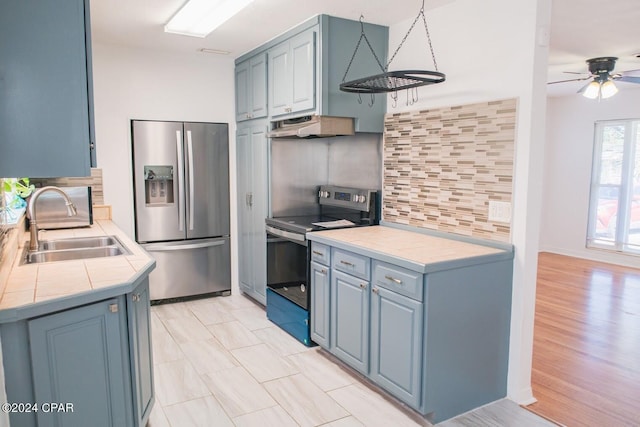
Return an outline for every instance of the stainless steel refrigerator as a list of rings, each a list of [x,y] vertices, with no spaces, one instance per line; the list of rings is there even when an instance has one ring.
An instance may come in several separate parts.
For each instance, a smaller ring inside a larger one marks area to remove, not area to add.
[[[150,295],[152,300],[157,300],[227,292],[231,289],[230,255],[229,148],[227,123],[166,122],[133,120],[132,124],[135,224],[136,239],[156,260],[157,266],[150,276]]]

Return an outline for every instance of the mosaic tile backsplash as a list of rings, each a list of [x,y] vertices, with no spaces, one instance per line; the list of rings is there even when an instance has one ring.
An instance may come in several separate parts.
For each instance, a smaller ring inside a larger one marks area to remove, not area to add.
[[[510,223],[489,221],[489,201],[512,202],[512,197],[517,99],[503,100],[436,109],[388,114],[385,118],[385,127],[383,157],[384,165],[383,188],[383,217],[385,221],[503,242],[510,242]]]

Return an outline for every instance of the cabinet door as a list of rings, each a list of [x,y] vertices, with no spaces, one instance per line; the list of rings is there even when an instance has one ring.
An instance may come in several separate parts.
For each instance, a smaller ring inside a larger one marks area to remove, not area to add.
[[[330,342],[329,338],[330,324],[330,309],[331,305],[330,296],[330,279],[329,268],[315,262],[311,262],[310,267],[311,301],[311,308],[310,312],[311,318],[311,336],[312,340],[324,348],[328,349]]]
[[[251,239],[253,248],[252,257],[247,261],[254,269],[254,297],[265,305],[266,301],[266,276],[267,264],[265,219],[268,215],[269,188],[268,183],[268,140],[266,136],[267,125],[252,126],[251,137],[252,165],[252,196],[250,200],[252,215],[252,230]]]
[[[267,117],[267,71],[266,54],[260,54],[237,65],[235,69],[236,109],[236,122],[263,117]]]
[[[253,286],[254,278],[252,264],[252,213],[250,203],[252,188],[251,178],[252,174],[251,131],[251,127],[246,127],[238,129],[236,137],[237,163],[237,190],[238,212],[238,227],[239,285],[242,290],[249,293],[253,292]]]
[[[122,339],[121,325],[125,325],[126,310],[121,300],[113,299],[34,319],[28,322],[35,396],[35,401],[41,404],[46,402],[73,403],[73,413],[38,411],[37,418],[39,427],[129,426],[132,422],[130,408],[131,395],[125,377],[130,371],[124,363],[128,358],[128,349]]]
[[[250,72],[250,61],[245,61],[235,67],[235,84],[236,106],[236,121],[241,121],[250,119],[250,114],[249,110],[250,106],[251,81]]]
[[[331,275],[331,345],[330,350],[343,361],[363,373],[367,375],[369,359],[369,283],[336,270],[332,268]]]
[[[291,70],[291,63],[289,42],[285,42],[270,50],[268,54],[269,58],[269,109],[272,116],[282,115],[291,112],[292,87],[291,80],[292,71]]]
[[[85,25],[88,20],[88,0],[68,0],[59,2],[26,0],[3,0],[0,4],[0,89],[0,139],[1,143],[0,170],[4,176],[56,177],[63,176],[90,176],[90,132],[91,122],[89,105],[90,57],[87,53],[90,41]]]
[[[239,242],[239,282],[241,290],[245,292],[262,303],[266,304],[266,248],[265,219],[268,214],[268,151],[267,124],[243,128],[238,130],[236,139],[237,155],[238,226]]]
[[[127,295],[127,309],[129,333],[132,382],[133,389],[134,417],[136,425],[145,426],[155,401],[152,354],[150,316],[150,308],[149,283],[148,278],[137,287],[132,294]]]
[[[413,408],[418,408],[420,403],[421,354],[423,323],[423,307],[422,303],[377,286],[372,288],[371,317],[371,378],[378,384]]]
[[[291,74],[292,95],[291,104],[292,112],[298,112],[313,109],[315,105],[315,79],[316,75],[315,60],[315,31],[307,31],[291,39],[290,44],[291,58],[292,66],[291,64],[292,76]]]
[[[250,59],[250,96],[249,113],[251,119],[266,117],[268,112],[267,107],[267,65],[266,54],[262,54]]]

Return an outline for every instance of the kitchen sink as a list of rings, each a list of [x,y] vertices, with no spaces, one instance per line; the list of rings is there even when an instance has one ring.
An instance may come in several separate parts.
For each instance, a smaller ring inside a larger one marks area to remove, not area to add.
[[[40,249],[36,251],[28,251],[28,244],[25,247],[22,263],[25,264],[42,263],[86,259],[132,254],[115,236],[98,236],[96,237],[60,239],[40,242]]]
[[[44,241],[40,241],[40,250],[44,251],[53,250],[95,248],[122,245],[115,236],[97,236],[95,237],[88,237],[63,239]]]

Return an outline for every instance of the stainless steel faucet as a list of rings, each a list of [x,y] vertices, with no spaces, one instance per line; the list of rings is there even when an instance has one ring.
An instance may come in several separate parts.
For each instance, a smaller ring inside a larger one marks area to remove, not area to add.
[[[30,238],[29,251],[36,251],[39,249],[38,232],[36,217],[36,202],[40,195],[48,191],[53,191],[59,193],[65,200],[68,216],[74,216],[77,212],[75,206],[67,194],[59,188],[54,186],[46,186],[39,189],[32,194],[28,207],[28,216],[30,220]]]

